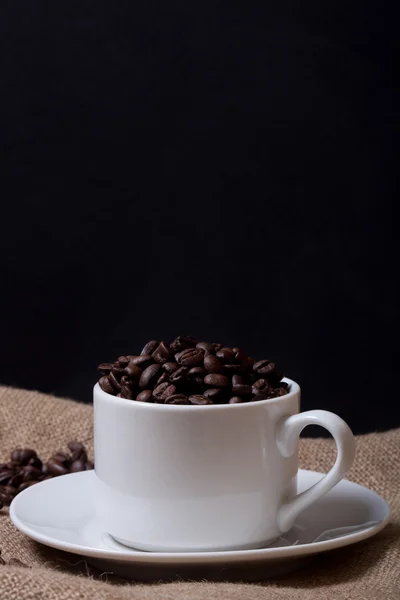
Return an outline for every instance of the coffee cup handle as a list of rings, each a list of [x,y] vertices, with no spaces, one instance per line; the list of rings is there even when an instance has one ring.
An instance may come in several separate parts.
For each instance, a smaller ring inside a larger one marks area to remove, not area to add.
[[[300,513],[335,486],[343,478],[350,468],[353,462],[355,454],[355,441],[349,426],[339,417],[335,414],[324,410],[312,410],[284,418],[278,425],[276,438],[278,449],[281,455],[286,458],[293,456],[297,449],[298,438],[302,430],[308,425],[318,425],[323,427],[331,433],[337,445],[337,458],[331,470],[318,482],[281,506],[278,513],[278,526],[281,532],[285,533],[289,530]]]

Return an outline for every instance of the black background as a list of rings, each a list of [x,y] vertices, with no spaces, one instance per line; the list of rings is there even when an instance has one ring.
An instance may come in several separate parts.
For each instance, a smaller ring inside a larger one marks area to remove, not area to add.
[[[145,341],[184,333],[243,347],[256,358],[273,358],[303,387],[303,407],[337,410],[357,432],[400,426],[393,357],[398,337],[394,201],[395,165],[393,145],[399,97],[394,78],[396,19],[384,2],[291,2],[149,1],[145,3],[88,1],[74,2],[2,2],[0,6],[1,88],[0,106],[2,191],[0,249],[1,283],[0,382],[90,401],[98,362],[140,350]]]

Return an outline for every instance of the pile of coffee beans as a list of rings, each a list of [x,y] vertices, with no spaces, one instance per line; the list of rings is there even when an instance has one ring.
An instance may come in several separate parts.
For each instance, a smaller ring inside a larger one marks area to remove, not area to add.
[[[38,456],[35,450],[26,448],[25,449],[17,448],[11,454],[9,462],[0,464],[0,509],[5,505],[9,505],[15,496],[20,492],[34,484],[50,478],[65,474],[88,470],[93,468],[93,463],[89,461],[85,447],[81,442],[71,441],[68,445],[69,453],[60,451],[55,453],[47,462],[43,462]]]
[[[235,404],[268,399],[285,395],[288,390],[288,383],[282,382],[283,374],[273,362],[267,359],[256,361],[238,347],[231,348],[215,343],[204,342],[188,336],[179,336],[169,344],[165,341],[150,340],[138,355],[121,356],[114,362],[99,364],[98,369],[103,376],[99,379],[100,387],[106,392],[118,397],[136,401],[180,405],[194,405]]]

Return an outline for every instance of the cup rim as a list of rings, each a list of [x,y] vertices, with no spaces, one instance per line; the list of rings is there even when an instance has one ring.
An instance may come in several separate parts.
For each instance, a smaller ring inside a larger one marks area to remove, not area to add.
[[[290,390],[286,395],[254,402],[248,402],[237,404],[192,405],[182,405],[162,404],[130,400],[123,398],[119,398],[104,391],[100,386],[98,382],[94,385],[93,392],[103,397],[116,405],[128,407],[130,406],[135,409],[150,410],[173,411],[190,411],[190,412],[226,410],[251,410],[261,406],[273,404],[279,402],[284,402],[292,398],[300,392],[300,385],[293,380],[285,377],[281,380],[289,384]]]

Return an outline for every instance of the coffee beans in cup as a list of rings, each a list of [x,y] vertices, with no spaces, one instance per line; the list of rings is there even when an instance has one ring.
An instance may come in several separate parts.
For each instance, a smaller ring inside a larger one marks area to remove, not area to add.
[[[103,391],[117,397],[140,402],[200,406],[220,404],[238,404],[276,398],[287,393],[288,385],[282,381],[283,373],[272,360],[264,359],[255,361],[238,347],[228,347],[218,343],[212,343],[181,335],[169,343],[163,340],[152,340],[147,342],[139,354],[120,356],[116,361],[102,363],[97,367],[100,374],[99,384]]]

